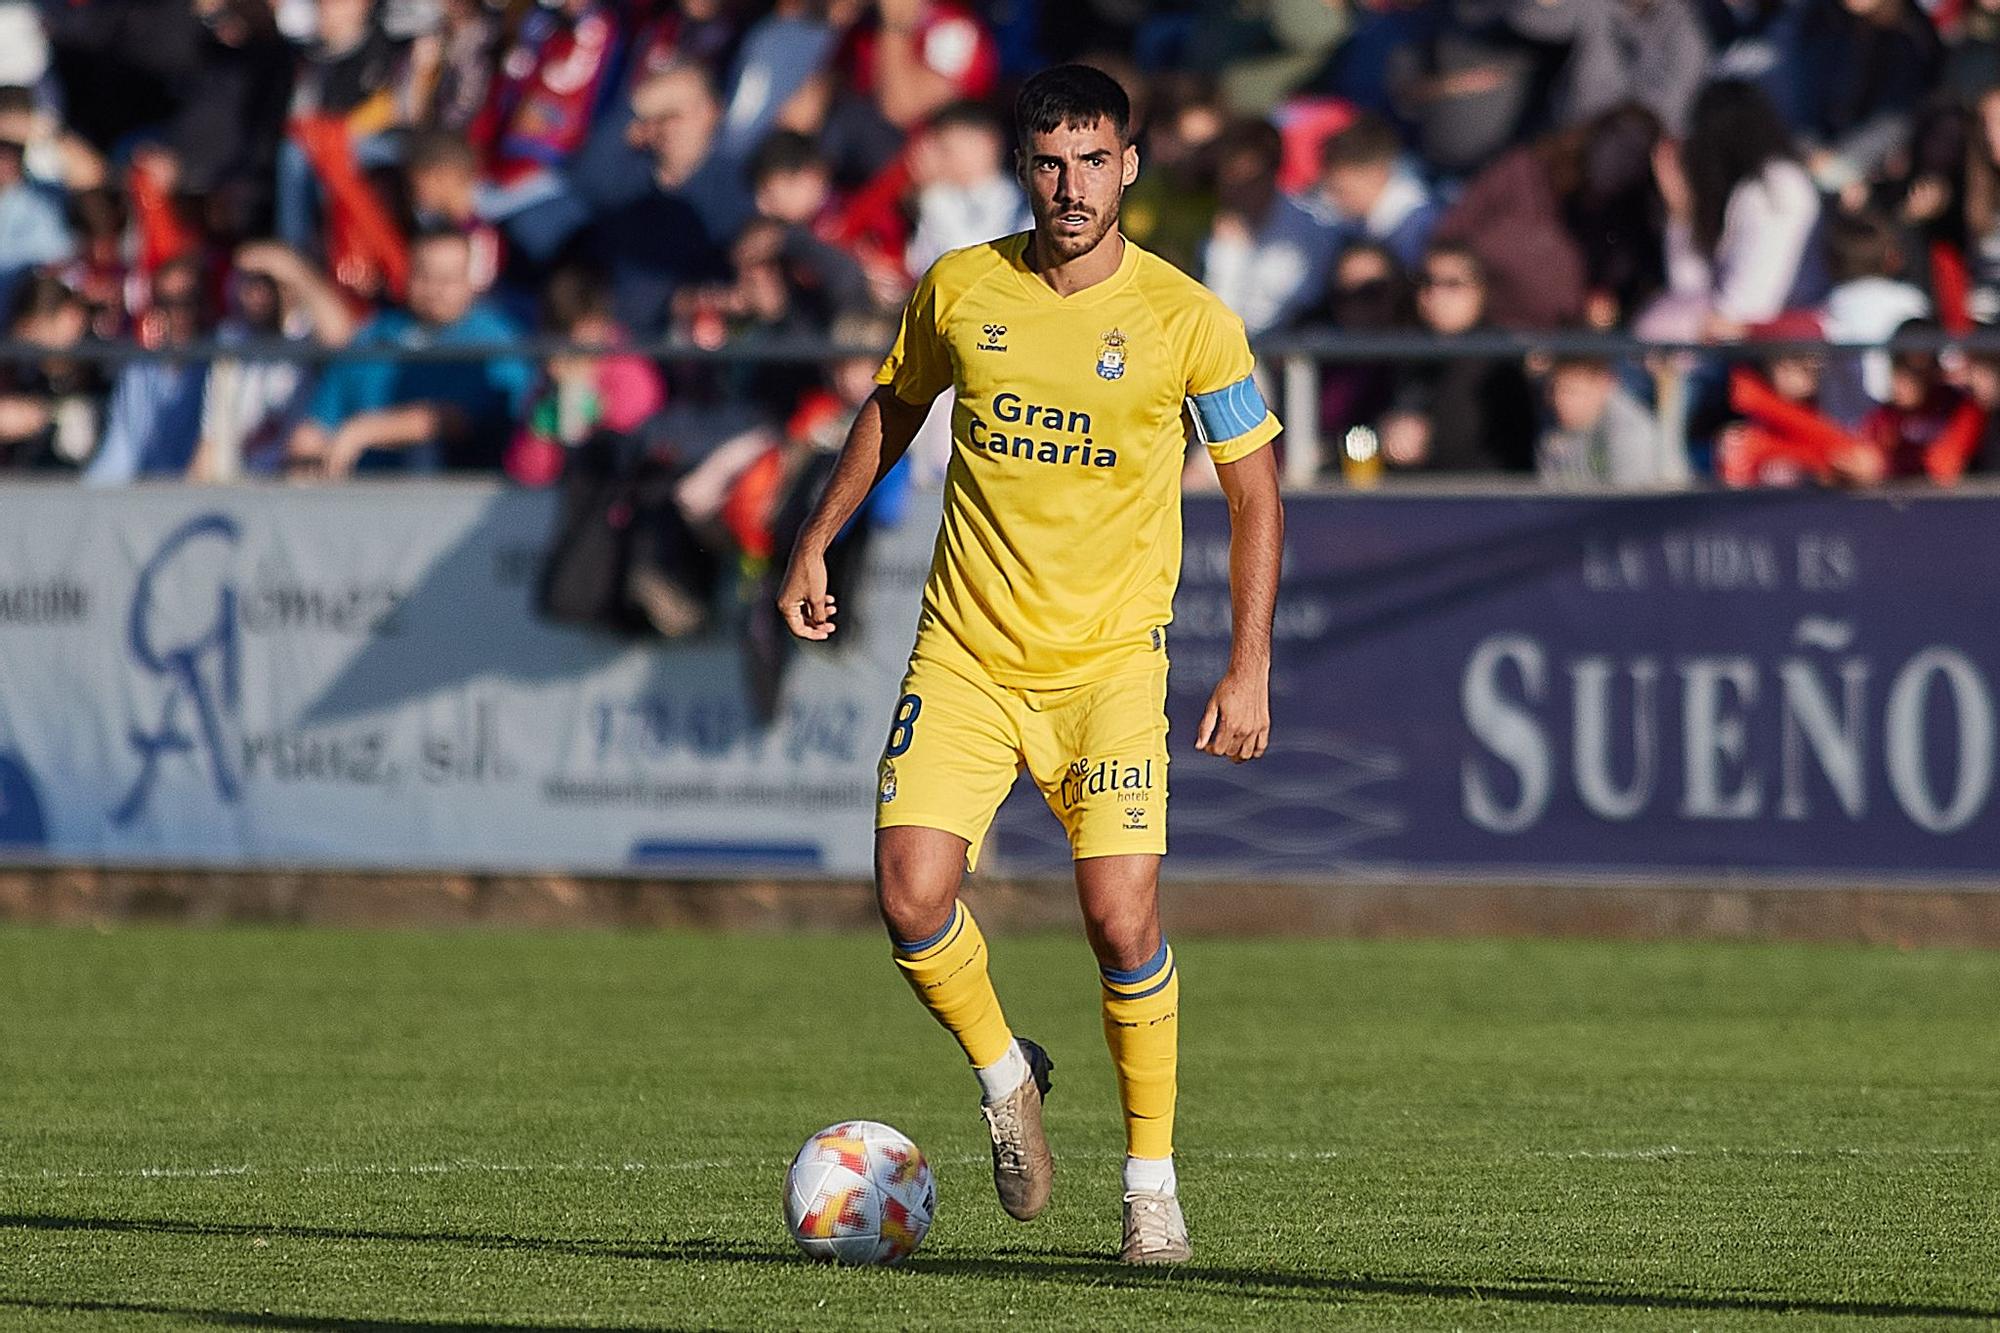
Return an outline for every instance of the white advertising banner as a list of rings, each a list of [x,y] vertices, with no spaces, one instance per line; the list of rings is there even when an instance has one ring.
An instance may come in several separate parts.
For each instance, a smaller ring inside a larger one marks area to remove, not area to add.
[[[303,488],[139,488],[113,492],[32,484],[0,487],[0,859],[235,865],[378,866],[587,871],[868,873],[876,760],[910,642],[931,536],[923,519],[877,535],[854,626],[792,664],[775,721],[760,725],[748,702],[737,617],[695,642],[632,641],[540,619],[531,601],[554,510],[552,496],[474,483]]]

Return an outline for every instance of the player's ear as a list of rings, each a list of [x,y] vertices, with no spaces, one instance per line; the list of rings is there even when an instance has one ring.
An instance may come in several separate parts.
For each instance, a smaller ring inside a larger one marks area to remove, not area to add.
[[[1127,144],[1124,150],[1122,169],[1122,185],[1128,187],[1136,181],[1139,170],[1138,148],[1136,144]]]
[[[1025,192],[1028,188],[1028,177],[1025,153],[1018,147],[1012,151],[1013,167],[1015,178]]]

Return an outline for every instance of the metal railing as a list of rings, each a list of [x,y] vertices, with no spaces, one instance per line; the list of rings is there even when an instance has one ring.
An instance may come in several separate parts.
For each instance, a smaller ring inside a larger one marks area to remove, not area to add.
[[[1308,328],[1263,336],[1253,342],[1260,362],[1272,377],[1286,429],[1286,484],[1307,487],[1319,479],[1328,458],[1319,428],[1319,371],[1323,366],[1574,357],[1645,363],[1655,368],[1661,424],[1669,438],[1680,438],[1681,384],[1691,357],[1759,359],[1790,355],[1857,355],[1870,352],[1954,352],[2000,356],[2000,326],[1957,335],[1941,332],[1908,333],[1875,343],[1788,339],[1706,343],[1643,340],[1623,333],[1482,331],[1445,339],[1422,331],[1360,333]],[[314,366],[354,362],[458,363],[502,359],[541,360],[564,355],[605,355],[605,346],[531,335],[513,341],[402,346],[378,344],[330,346],[290,338],[224,342],[210,338],[176,346],[148,347],[125,341],[87,341],[67,346],[51,346],[18,339],[0,339],[0,364],[55,358],[113,367],[139,362],[288,361]],[[661,362],[720,365],[808,364],[885,354],[882,346],[843,344],[820,338],[785,337],[703,344],[679,336],[608,349]]]

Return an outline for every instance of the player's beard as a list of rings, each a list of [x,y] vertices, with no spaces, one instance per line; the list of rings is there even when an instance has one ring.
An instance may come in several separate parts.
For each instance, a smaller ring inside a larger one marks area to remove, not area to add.
[[[1038,205],[1036,220],[1039,244],[1042,254],[1057,263],[1065,263],[1088,254],[1101,244],[1118,218],[1122,194],[1122,188],[1105,209],[1066,207],[1050,202],[1044,213]],[[1055,221],[1065,212],[1084,211],[1088,216],[1081,230],[1073,232],[1059,229]]]

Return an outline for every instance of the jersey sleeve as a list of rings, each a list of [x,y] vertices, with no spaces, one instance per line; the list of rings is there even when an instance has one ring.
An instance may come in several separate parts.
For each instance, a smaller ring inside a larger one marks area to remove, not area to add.
[[[901,400],[916,405],[927,405],[954,382],[948,345],[940,329],[940,297],[935,266],[923,276],[904,309],[894,344],[877,373],[876,383],[890,387]]]
[[[1205,302],[1189,328],[1186,358],[1188,410],[1196,431],[1215,464],[1234,462],[1265,446],[1280,433],[1280,425],[1266,404],[1253,376],[1254,362],[1242,320],[1217,302]]]

